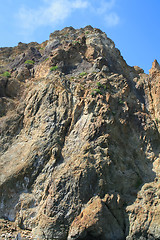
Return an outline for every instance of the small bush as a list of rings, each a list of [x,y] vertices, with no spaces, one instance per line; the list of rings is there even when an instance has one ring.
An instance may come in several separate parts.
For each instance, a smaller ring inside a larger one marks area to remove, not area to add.
[[[101,83],[99,82],[97,82],[97,87],[100,87],[98,88],[102,87]]]
[[[101,93],[100,89],[94,89],[94,90],[97,94],[101,94],[102,96],[102,91]]]
[[[72,42],[74,45],[78,43],[80,44],[80,42],[78,41],[74,41]]]
[[[157,125],[159,123],[159,119],[157,118],[155,118]]]
[[[25,62],[26,66],[27,64],[32,65],[35,63],[33,60],[26,60]]]
[[[48,61],[49,59],[49,57],[44,60],[44,61]]]
[[[11,76],[11,74],[7,71],[2,74],[4,77],[10,78]]]
[[[91,93],[92,96],[94,96],[98,94],[101,94],[102,96],[102,91],[101,93],[100,89],[93,89],[93,91]]]
[[[85,34],[89,34],[89,31],[86,31]]]
[[[124,103],[122,99],[119,99],[119,104],[123,104]]]
[[[54,71],[58,70],[58,66],[52,66],[50,69],[50,71]]]
[[[81,77],[85,76],[87,73],[86,72],[82,72],[78,75]]]

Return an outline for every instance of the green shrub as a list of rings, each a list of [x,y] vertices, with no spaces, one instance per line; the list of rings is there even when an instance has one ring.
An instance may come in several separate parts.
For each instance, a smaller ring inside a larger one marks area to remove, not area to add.
[[[97,94],[101,94],[102,96],[102,91],[101,93],[100,89],[94,89],[94,90]]]
[[[157,125],[159,123],[159,119],[157,118],[155,118]]]
[[[102,87],[102,86],[100,82],[97,82],[97,87]]]
[[[124,103],[122,99],[119,99],[119,104],[123,104]]]
[[[2,74],[4,77],[10,78],[11,76],[11,74],[7,71]]]
[[[26,60],[24,64],[28,65],[27,64],[33,65],[35,62],[32,60]]]
[[[50,71],[54,71],[58,70],[58,66],[52,66],[50,69]]]
[[[78,41],[72,41],[72,42],[74,45],[78,43],[80,44],[80,42]]]
[[[102,91],[101,93],[100,89],[93,89],[93,91],[91,93],[92,96],[94,96],[98,94],[101,94],[102,96]]]
[[[49,59],[49,57],[44,60],[44,61],[48,61]]]
[[[81,77],[85,76],[87,73],[86,72],[82,72],[78,75]]]
[[[85,34],[89,34],[89,31],[86,31]]]

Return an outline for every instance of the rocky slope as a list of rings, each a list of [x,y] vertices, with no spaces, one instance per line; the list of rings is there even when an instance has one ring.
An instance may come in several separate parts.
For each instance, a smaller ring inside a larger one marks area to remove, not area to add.
[[[155,60],[148,76],[140,67],[129,67],[112,41],[100,30],[88,26],[83,29],[76,30],[71,27],[52,33],[49,40],[41,44],[36,43],[24,44],[20,42],[16,48],[0,48],[0,202],[0,224],[1,238],[5,239],[11,231],[10,238],[15,237],[25,239],[94,240],[117,240],[124,239],[131,240],[160,239],[160,79],[160,65]]]

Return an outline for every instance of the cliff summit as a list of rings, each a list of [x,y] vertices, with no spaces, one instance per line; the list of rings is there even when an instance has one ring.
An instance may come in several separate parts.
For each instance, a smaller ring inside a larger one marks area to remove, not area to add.
[[[105,33],[98,29],[88,26],[80,29],[68,27],[50,34],[50,39],[40,44],[33,42],[28,44],[20,43],[15,48],[0,48],[0,239],[29,239],[42,240],[46,239],[71,240],[147,240],[160,239],[160,64],[155,60],[148,76],[139,66],[129,67],[113,42]]]

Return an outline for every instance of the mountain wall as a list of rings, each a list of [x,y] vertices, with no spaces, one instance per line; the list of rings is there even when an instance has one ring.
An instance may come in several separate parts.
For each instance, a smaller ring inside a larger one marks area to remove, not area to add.
[[[100,30],[88,26],[82,29],[75,29],[71,27],[52,33],[49,40],[41,44],[35,43],[24,44],[20,43],[15,48],[0,48],[0,195],[0,226],[1,238],[5,240],[7,236],[25,239],[92,240],[118,240],[122,239],[133,240],[160,239],[160,67],[157,61],[154,61],[148,76],[141,68],[128,66],[113,42]]]

